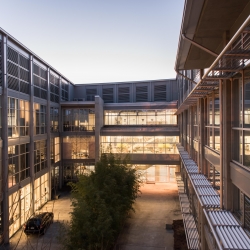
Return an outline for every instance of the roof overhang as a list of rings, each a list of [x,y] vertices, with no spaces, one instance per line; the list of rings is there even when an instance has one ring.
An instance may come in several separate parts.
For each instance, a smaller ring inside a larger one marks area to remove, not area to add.
[[[218,54],[221,52],[225,45],[225,41],[231,39],[235,33],[250,13],[250,2],[246,0],[237,1],[239,0],[186,0],[185,3],[181,29],[180,33],[179,42],[175,66],[176,70],[201,69],[207,68],[211,65],[215,58],[215,57],[199,48],[183,38],[182,33],[188,38],[208,49]]]

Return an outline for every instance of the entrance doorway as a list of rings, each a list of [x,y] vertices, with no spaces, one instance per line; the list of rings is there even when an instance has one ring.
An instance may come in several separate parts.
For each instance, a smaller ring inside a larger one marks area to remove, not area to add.
[[[147,183],[165,183],[174,182],[175,180],[175,172],[179,169],[177,165],[145,165],[140,164],[136,165],[135,164],[136,170],[140,172],[142,181],[146,182]]]

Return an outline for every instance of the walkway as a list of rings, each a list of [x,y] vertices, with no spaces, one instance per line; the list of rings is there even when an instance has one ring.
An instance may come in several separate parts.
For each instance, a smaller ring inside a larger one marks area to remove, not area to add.
[[[166,224],[172,224],[173,219],[182,219],[179,202],[177,187],[176,183],[167,183],[165,184],[145,184],[141,188],[141,197],[137,199],[135,206],[135,213],[131,212],[131,217],[127,221],[122,232],[119,237],[116,248],[118,250],[156,250],[160,249],[169,250],[173,249],[173,230],[166,230]]]

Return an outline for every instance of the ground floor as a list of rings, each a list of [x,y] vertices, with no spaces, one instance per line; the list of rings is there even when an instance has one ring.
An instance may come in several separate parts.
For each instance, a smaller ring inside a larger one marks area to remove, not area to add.
[[[94,163],[88,162],[90,163],[77,163],[63,164],[60,166],[53,167],[50,172],[45,173],[31,182],[24,185],[20,186],[18,190],[9,194],[8,202],[9,208],[8,212],[9,222],[9,237],[11,237],[18,231],[31,215],[47,206],[47,202],[56,198],[60,195],[62,187],[67,185],[68,182],[77,181],[80,174],[84,174],[88,175],[92,171],[94,171]],[[134,167],[140,175],[142,182],[148,184],[152,185],[148,187],[154,187],[153,184],[168,184],[170,185],[175,183],[175,172],[179,172],[179,165],[163,165],[141,164],[132,164],[132,167]],[[5,217],[5,214],[1,215]]]
[[[119,249],[141,250],[156,249],[173,249],[173,231],[169,230],[166,230],[166,224],[171,224],[174,219],[180,219],[181,217],[176,181],[171,183],[148,184],[144,184],[140,187],[142,193],[135,203],[135,213],[131,212],[130,216],[127,221],[118,239],[117,244],[120,248]],[[20,229],[10,240],[9,250],[16,249],[22,249],[26,250],[31,249],[63,249],[57,239],[60,231],[60,226],[62,222],[69,221],[70,217],[71,205],[69,193],[62,193],[59,199],[57,200],[48,201],[41,209],[41,211],[54,211],[54,223],[49,228],[44,236],[38,237],[34,235],[25,236]]]
[[[11,237],[26,221],[33,213],[41,209],[47,202],[50,198],[50,190],[49,177],[49,173],[47,173],[35,179],[34,184],[30,183],[21,188],[17,191],[9,195],[9,237]]]

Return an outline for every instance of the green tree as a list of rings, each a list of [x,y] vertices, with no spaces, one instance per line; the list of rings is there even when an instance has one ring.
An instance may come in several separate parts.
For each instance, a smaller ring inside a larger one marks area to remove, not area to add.
[[[110,249],[114,244],[129,211],[133,209],[133,205],[138,195],[139,191],[140,181],[135,169],[131,168],[127,159],[116,158],[112,153],[107,154],[102,154],[100,160],[96,165],[95,172],[91,172],[89,176],[79,176],[79,182],[70,184],[72,188],[72,203],[73,209],[72,216],[68,231],[67,237],[64,237],[64,245],[66,249],[84,249],[88,250],[93,249]]]

